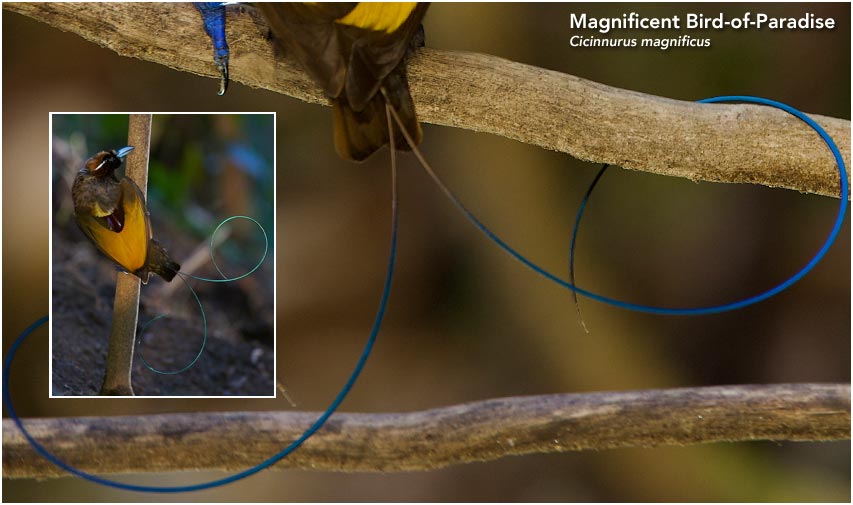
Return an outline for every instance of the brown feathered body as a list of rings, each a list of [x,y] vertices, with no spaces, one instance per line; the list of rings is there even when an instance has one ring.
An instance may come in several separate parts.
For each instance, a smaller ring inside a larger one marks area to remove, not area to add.
[[[420,142],[422,135],[406,78],[406,55],[415,43],[428,4],[418,3],[259,3],[259,8],[266,18],[276,40],[285,52],[294,56],[330,99],[333,107],[335,147],[341,158],[360,162],[390,141],[385,109],[386,99],[396,111],[416,144]],[[395,134],[396,149],[410,149],[402,135]]]
[[[125,148],[118,151],[102,151],[88,159],[77,175],[72,187],[72,196],[77,224],[87,237],[100,251],[127,271],[139,277],[146,284],[151,273],[157,274],[167,281],[171,281],[181,266],[171,259],[166,251],[152,236],[150,221],[143,194],[138,186],[127,177],[117,178],[114,171],[122,165],[120,154],[126,155],[132,148]]]

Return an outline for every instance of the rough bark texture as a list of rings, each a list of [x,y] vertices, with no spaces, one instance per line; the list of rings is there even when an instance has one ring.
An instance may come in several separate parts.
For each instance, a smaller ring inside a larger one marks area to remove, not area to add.
[[[565,152],[580,159],[661,174],[715,182],[752,183],[838,197],[840,193],[838,175],[832,155],[814,132],[793,117],[772,108],[741,104],[702,105],[619,89],[563,74],[487,55],[425,49],[412,56],[409,66],[410,87],[421,121],[491,133],[550,149]],[[120,54],[159,63],[175,69],[218,78],[211,45],[197,13],[191,4],[133,3],[3,3],[3,7],[76,34]],[[268,89],[314,103],[327,103],[320,92],[292,60],[273,53],[265,23],[251,7],[233,7],[228,19],[232,79],[249,86]],[[850,158],[850,121],[812,115],[837,142],[848,166]],[[218,85],[212,80],[210,93],[215,93]]]
[[[850,386],[846,384],[785,384],[714,387],[504,398],[411,413],[335,414],[323,429],[275,467],[344,471],[406,471],[434,469],[461,463],[492,460],[510,455],[599,449],[761,440],[810,441],[846,440],[850,438]],[[318,417],[318,413],[294,412],[233,412],[110,417],[27,419],[24,424],[37,440],[75,467],[95,474],[213,469],[232,470],[245,469],[277,453],[300,434]],[[12,478],[58,476],[63,472],[37,455],[11,421],[3,420],[3,475]]]
[[[134,396],[131,378],[139,305],[141,280],[136,276],[116,273],[116,290],[104,382],[101,389],[101,394],[107,396]],[[147,195],[148,163],[152,118],[152,114],[131,114],[129,118],[128,145],[135,147],[135,155],[126,160],[126,176],[136,183],[143,195]]]
[[[794,118],[773,109],[747,105],[699,105],[609,87],[579,78],[486,55],[422,49],[410,59],[409,73],[413,97],[422,121],[492,133],[593,161],[695,180],[755,183],[838,197],[839,183],[832,156],[814,133]],[[422,470],[513,455],[578,450],[760,440],[820,441],[850,439],[850,386],[846,384],[795,384],[764,386],[737,386],[498,399],[413,413],[393,414],[336,414],[320,432],[276,467],[353,471],[395,471]],[[235,412],[116,417],[28,419],[24,422],[38,441],[74,466],[98,474],[206,469],[244,469],[278,452],[316,419],[317,413]],[[3,7],[79,35],[112,51],[217,79],[211,45],[191,4],[129,3],[3,3]],[[327,103],[323,96],[292,60],[274,54],[263,21],[249,8],[235,8],[228,21],[232,79],[247,85],[272,90],[314,103]],[[9,419],[3,422],[4,477],[48,477],[62,472],[35,453]],[[835,139],[850,164],[850,122],[844,120],[813,115]],[[216,93],[216,80],[211,80],[210,93]]]

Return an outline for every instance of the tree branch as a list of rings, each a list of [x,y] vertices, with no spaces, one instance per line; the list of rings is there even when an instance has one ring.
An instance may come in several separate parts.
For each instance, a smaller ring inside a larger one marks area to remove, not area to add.
[[[752,183],[838,197],[840,193],[837,171],[831,154],[813,132],[791,116],[774,109],[752,105],[700,105],[615,88],[571,76],[486,55],[424,49],[414,54],[408,66],[412,92],[420,119],[427,122],[496,134],[548,149],[564,152],[583,160],[619,165],[625,168],[712,182]],[[75,34],[121,54],[159,63],[176,69],[217,78],[211,44],[204,31],[198,14],[190,4],[134,3],[4,3],[2,8],[29,16]],[[314,103],[327,103],[320,92],[292,60],[275,56],[267,37],[267,27],[252,8],[237,9],[229,16],[227,30],[231,52],[231,78],[252,87],[268,89]],[[812,114],[838,144],[849,167],[850,160],[850,121]],[[209,92],[216,93],[217,85],[212,80]]]
[[[99,394],[106,396],[133,396],[132,379],[132,367],[138,317],[141,281],[135,275],[116,273],[116,288],[104,380]],[[130,156],[126,161],[126,176],[140,188],[143,196],[147,195],[148,169],[152,114],[129,114],[128,145],[135,147],[135,156]]]
[[[503,398],[411,413],[364,414],[335,413],[324,428],[275,468],[296,468],[341,471],[405,471],[433,469],[463,463],[492,460],[510,455],[616,448],[763,440],[808,441],[846,440],[850,438],[850,386],[846,384],[790,384],[776,385],[733,386]],[[317,419],[318,413],[294,412],[233,412],[110,417],[29,419],[24,422],[35,438],[72,465],[95,474],[248,468],[279,451]],[[3,420],[3,475],[10,478],[62,476],[62,472],[34,452],[11,421]]]

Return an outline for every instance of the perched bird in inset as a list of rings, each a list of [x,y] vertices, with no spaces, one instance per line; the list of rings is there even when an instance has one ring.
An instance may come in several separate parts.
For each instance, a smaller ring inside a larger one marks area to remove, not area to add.
[[[134,148],[130,146],[116,150],[99,152],[87,160],[78,173],[72,187],[72,198],[74,205],[76,222],[82,231],[99,250],[128,272],[138,276],[145,285],[153,271],[167,281],[171,281],[180,269],[180,265],[172,260],[166,251],[152,236],[150,221],[144,197],[139,187],[128,177],[117,178],[115,172],[121,165],[123,160]]]
[[[390,141],[385,110],[386,101],[394,108],[416,145],[420,142],[422,135],[406,78],[406,57],[409,50],[418,43],[421,22],[429,4],[412,2],[310,3],[275,3],[256,4],[266,19],[275,38],[286,54],[292,54],[331,100],[334,112],[334,137],[336,149],[341,158],[360,162]],[[398,134],[395,138],[395,148],[408,150],[409,146],[404,137]]]

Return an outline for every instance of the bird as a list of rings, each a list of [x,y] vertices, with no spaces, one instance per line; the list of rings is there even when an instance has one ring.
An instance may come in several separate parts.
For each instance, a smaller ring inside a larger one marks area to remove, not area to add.
[[[336,151],[342,159],[361,162],[390,142],[389,127],[385,110],[386,103],[393,107],[414,144],[420,144],[422,133],[410,93],[406,73],[406,58],[410,50],[422,43],[421,23],[428,7],[428,3],[402,2],[319,3],[275,3],[257,3],[269,26],[274,39],[284,53],[292,55],[329,98],[333,107],[334,139]],[[395,135],[395,149],[409,150],[410,146],[402,135]]]
[[[137,184],[127,177],[116,178],[115,171],[122,165],[122,161],[135,147],[129,146],[115,150],[101,151],[88,159],[78,173],[72,186],[72,198],[74,206],[75,219],[79,227],[96,248],[126,271],[140,278],[143,284],[147,284],[151,273],[155,273],[167,281],[171,281],[180,269],[180,265],[173,260],[162,246],[153,238],[149,215],[143,194]]]

